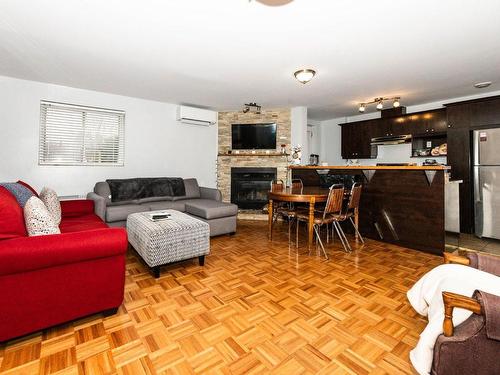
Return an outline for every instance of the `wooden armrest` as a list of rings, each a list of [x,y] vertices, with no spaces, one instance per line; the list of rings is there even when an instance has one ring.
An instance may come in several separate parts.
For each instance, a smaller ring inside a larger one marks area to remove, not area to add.
[[[470,260],[467,258],[462,256],[451,254],[453,253],[447,253],[445,252],[443,256],[444,256],[444,263],[447,264],[452,264],[452,263],[456,264],[467,265],[467,267],[470,263]]]
[[[442,294],[444,303],[445,315],[443,325],[444,336],[448,337],[453,336],[454,328],[452,319],[453,313],[453,309],[456,307],[466,309],[471,311],[476,314],[482,314],[482,309],[480,304],[477,300],[457,294],[449,292],[443,292]]]

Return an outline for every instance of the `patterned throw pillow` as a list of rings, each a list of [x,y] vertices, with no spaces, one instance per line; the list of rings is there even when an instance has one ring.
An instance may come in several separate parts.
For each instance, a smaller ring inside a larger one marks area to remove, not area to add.
[[[25,186],[21,184],[17,183],[0,183],[0,186],[2,186],[8,190],[16,199],[20,206],[23,208],[28,200],[30,198],[34,195],[32,191]]]
[[[60,234],[60,230],[42,201],[38,198],[33,196],[26,203],[24,210],[24,215],[26,227],[29,236],[34,236],[56,234]]]
[[[52,189],[44,187],[40,193],[39,197],[45,205],[47,209],[51,215],[56,225],[59,225],[61,221],[61,206],[56,192]]]

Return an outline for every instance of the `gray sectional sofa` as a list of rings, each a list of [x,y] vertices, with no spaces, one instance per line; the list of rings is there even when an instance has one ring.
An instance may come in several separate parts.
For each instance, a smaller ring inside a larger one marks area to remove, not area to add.
[[[192,216],[208,223],[210,227],[210,235],[215,236],[225,234],[232,234],[236,232],[236,220],[238,211],[238,207],[233,204],[222,202],[222,196],[220,191],[216,189],[203,187],[199,187],[196,178],[184,179],[185,196],[168,196],[150,197],[126,201],[112,202],[111,190],[108,182],[97,182],[94,188],[94,191],[87,194],[87,199],[92,199],[95,203],[95,213],[105,221],[109,226],[118,227],[125,227],[127,216],[133,213],[157,210],[172,209],[187,213]]]

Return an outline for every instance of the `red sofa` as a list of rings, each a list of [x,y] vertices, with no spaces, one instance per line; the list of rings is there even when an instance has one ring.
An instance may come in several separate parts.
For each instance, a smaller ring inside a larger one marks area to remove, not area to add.
[[[90,200],[61,201],[62,219],[60,226],[61,234],[31,237],[23,236],[0,240],[0,342],[91,314],[99,312],[114,312],[123,302],[125,271],[125,255],[128,245],[126,231],[121,228],[109,228],[94,212],[94,203]]]

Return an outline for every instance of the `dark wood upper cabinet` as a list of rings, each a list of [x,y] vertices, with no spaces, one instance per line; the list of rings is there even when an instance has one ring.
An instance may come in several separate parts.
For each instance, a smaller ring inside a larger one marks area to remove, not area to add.
[[[371,138],[412,134],[410,135],[417,135],[446,132],[447,125],[446,118],[446,109],[437,109],[433,110],[393,117],[384,118],[341,124],[342,130],[342,158],[347,159],[374,158],[377,156],[377,148],[371,146]]]
[[[447,106],[446,110],[447,114],[447,123],[448,129],[469,129],[470,126],[471,110],[470,104],[458,104],[456,105],[451,105]]]
[[[373,126],[373,120],[343,124],[341,126],[341,150],[342,158],[347,159],[356,159],[375,158],[377,155],[377,148],[371,146],[371,138],[376,137],[375,132],[376,129]]]
[[[500,126],[500,98],[495,99],[476,102],[470,104],[470,119],[471,127],[489,127]]]
[[[401,121],[403,130],[408,132],[404,134],[419,135],[423,135],[446,132],[447,128],[446,109],[438,109],[410,114],[402,118],[397,118],[396,121]]]

